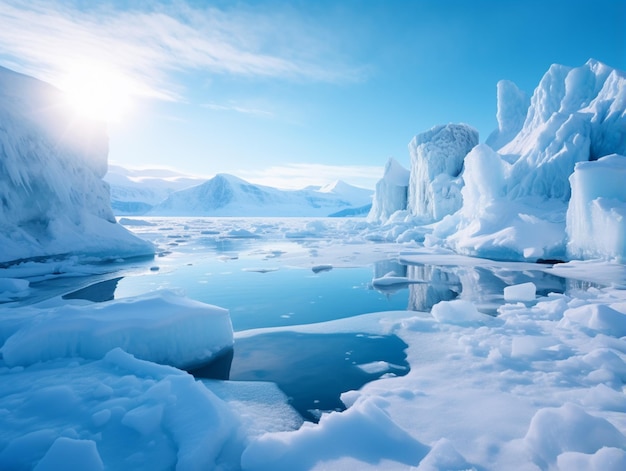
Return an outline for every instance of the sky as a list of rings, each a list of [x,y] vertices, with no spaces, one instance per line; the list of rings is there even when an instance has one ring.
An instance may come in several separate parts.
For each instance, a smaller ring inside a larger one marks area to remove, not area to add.
[[[552,62],[577,67],[592,58],[626,71],[626,0],[227,0],[119,1],[0,0],[0,65],[42,79],[66,91],[81,112],[106,121],[110,138],[109,161],[131,168],[170,168],[183,173],[208,177],[218,173],[230,173],[253,182],[290,189],[342,179],[355,185],[373,188],[389,156],[409,167],[408,144],[414,135],[440,124],[464,122],[477,128],[482,142],[496,126],[496,83],[502,79],[511,80],[530,94]]]

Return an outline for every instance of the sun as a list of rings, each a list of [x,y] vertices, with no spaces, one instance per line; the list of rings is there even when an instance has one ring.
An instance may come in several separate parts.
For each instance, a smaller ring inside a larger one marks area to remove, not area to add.
[[[130,80],[113,68],[100,64],[82,64],[70,71],[60,83],[60,88],[64,91],[66,103],[75,114],[92,119],[109,122],[118,122],[130,111],[132,99],[132,86]]]

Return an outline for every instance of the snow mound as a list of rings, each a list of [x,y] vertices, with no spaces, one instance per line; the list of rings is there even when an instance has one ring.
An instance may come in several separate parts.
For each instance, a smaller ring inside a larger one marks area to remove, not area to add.
[[[600,258],[626,260],[626,157],[614,154],[592,162],[583,162],[576,165],[574,173],[570,177],[572,193],[567,212],[568,255],[573,258],[589,259]]]
[[[400,210],[405,210],[407,206],[408,189],[410,177],[410,172],[402,166],[393,158],[389,158],[385,166],[383,177],[376,184],[375,194],[371,209],[368,215],[368,221],[384,222],[388,220],[393,213]]]
[[[423,219],[428,222],[437,221],[459,209],[462,203],[460,192],[462,181],[459,177],[463,169],[463,161],[468,152],[478,144],[478,132],[470,126],[462,124],[450,124],[435,127],[414,137],[409,146],[411,158],[411,167],[408,197],[408,208],[412,215]]]
[[[504,297],[505,301],[534,301],[536,294],[536,285],[531,282],[521,284],[504,287]]]
[[[108,140],[104,124],[73,116],[59,90],[37,80],[0,67],[0,159],[3,168],[0,177],[0,262],[7,262],[25,258],[65,254],[93,255],[112,258],[155,253],[151,245],[135,237],[116,222],[111,210],[108,187],[103,178],[107,170]]]
[[[101,358],[110,350],[118,347],[138,358],[172,366],[189,369],[206,363],[222,351],[233,346],[233,331],[228,311],[220,308],[184,298],[167,291],[160,291],[140,296],[102,303],[80,306],[66,305],[56,309],[36,311],[30,321],[23,323],[6,341],[0,350],[5,363],[9,366],[24,366],[63,357]]]

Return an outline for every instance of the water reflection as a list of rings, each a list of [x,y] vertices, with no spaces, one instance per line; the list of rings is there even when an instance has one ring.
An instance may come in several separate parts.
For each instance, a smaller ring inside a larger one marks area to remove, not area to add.
[[[505,287],[528,282],[532,282],[537,286],[537,296],[545,296],[550,293],[564,293],[571,285],[566,279],[546,273],[540,270],[517,269],[497,267],[436,265],[419,263],[409,264],[391,260],[385,260],[374,265],[374,278],[378,278],[391,274],[408,279],[406,283],[396,283],[390,286],[375,285],[375,289],[389,297],[406,288],[409,292],[407,310],[428,311],[439,302],[460,298],[473,302],[481,312],[496,316],[498,307],[504,303],[503,291]]]

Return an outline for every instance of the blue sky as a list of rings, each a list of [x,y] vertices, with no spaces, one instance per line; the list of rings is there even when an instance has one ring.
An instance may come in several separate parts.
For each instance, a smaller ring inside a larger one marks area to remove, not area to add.
[[[340,177],[356,185],[372,187],[388,157],[393,156],[407,167],[409,163],[407,144],[414,135],[440,123],[465,122],[477,128],[483,141],[496,126],[496,81],[510,79],[530,94],[552,62],[578,67],[591,57],[626,71],[626,2],[622,0],[412,0],[182,1],[161,2],[0,0],[0,65],[41,78],[65,89],[68,69],[114,70],[121,84],[117,93],[130,103],[128,112],[109,124],[110,160],[129,167],[169,167],[182,172],[207,176],[222,172],[232,173],[252,181],[284,187],[322,184]]]

